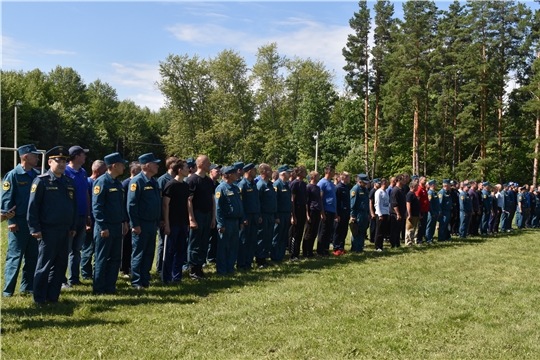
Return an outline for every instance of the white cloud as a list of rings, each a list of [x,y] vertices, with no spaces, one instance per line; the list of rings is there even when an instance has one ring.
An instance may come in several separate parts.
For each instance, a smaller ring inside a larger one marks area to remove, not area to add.
[[[298,56],[304,58],[324,61],[328,69],[340,71],[344,64],[342,49],[351,30],[349,26],[330,25],[300,18],[292,17],[274,24],[273,34],[261,36],[247,32],[235,30],[220,25],[210,24],[177,24],[167,28],[178,40],[190,43],[194,45],[219,45],[231,48],[254,55],[260,46],[273,42],[277,42],[279,53],[290,57]]]
[[[59,50],[55,49],[49,49],[51,50],[46,50],[42,51],[46,54],[51,55],[76,55],[76,52],[71,51]]]
[[[13,38],[2,35],[1,39],[2,59],[2,67],[6,66],[10,67],[11,66],[18,66],[24,62],[16,57],[24,47],[23,45],[16,42]]]
[[[116,89],[120,99],[132,99],[137,105],[144,106],[156,111],[164,105],[164,99],[160,92],[155,85],[155,82],[160,80],[159,69],[159,65],[135,63],[122,64],[118,63],[111,63],[113,73],[105,76],[103,80],[107,82]]]

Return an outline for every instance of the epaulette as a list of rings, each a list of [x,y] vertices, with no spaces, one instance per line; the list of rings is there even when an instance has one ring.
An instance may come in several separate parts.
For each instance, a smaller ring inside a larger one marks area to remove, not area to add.
[[[48,177],[50,175],[47,173],[43,174],[36,176],[40,178]]]

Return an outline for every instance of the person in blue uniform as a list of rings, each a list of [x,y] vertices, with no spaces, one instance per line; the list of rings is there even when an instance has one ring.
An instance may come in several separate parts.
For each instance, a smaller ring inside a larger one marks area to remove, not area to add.
[[[427,214],[426,233],[426,242],[431,245],[433,242],[437,222],[441,220],[440,202],[437,193],[437,180],[431,180],[427,183],[429,187],[428,194],[428,200],[430,205],[430,209]]]
[[[271,255],[271,261],[281,262],[284,258],[288,241],[288,235],[291,224],[292,201],[290,189],[288,183],[289,177],[292,169],[286,164],[278,168],[279,175],[279,179],[274,182],[273,185],[276,195],[277,203],[277,213],[276,217],[278,221],[275,222],[272,242]]]
[[[95,259],[93,289],[93,293],[97,295],[116,293],[116,283],[121,262],[122,242],[123,236],[129,231],[127,213],[124,204],[124,190],[118,177],[124,173],[126,162],[117,151],[104,157],[104,161],[108,171],[98,178],[93,184],[92,211],[95,222],[94,229]]]
[[[539,228],[540,226],[540,187],[534,189],[534,194],[536,202],[534,203],[536,204],[535,213],[534,217],[532,221],[532,227],[535,228]]]
[[[157,173],[160,160],[155,158],[153,153],[148,153],[140,156],[138,160],[141,166],[141,172],[131,179],[127,196],[127,208],[132,234],[132,248],[131,271],[132,275],[131,284],[138,290],[149,287],[150,281],[150,272],[154,256],[156,243],[155,239],[161,215],[161,196],[159,186],[153,176]]]
[[[462,186],[459,192],[460,210],[460,219],[459,238],[465,239],[467,235],[470,222],[473,210],[472,206],[472,202],[469,196],[469,188],[470,186],[468,182],[463,182]]]
[[[163,192],[166,184],[174,178],[172,171],[172,167],[180,160],[176,157],[172,156],[165,159],[165,165],[167,170],[166,173],[159,177],[157,181],[160,191]],[[163,251],[164,245],[163,247],[164,236],[163,229],[161,226],[158,232],[158,247],[156,261],[156,270],[159,275],[162,271],[163,261]]]
[[[89,186],[87,173],[83,167],[89,150],[76,145],[69,148],[69,154],[70,160],[65,170],[65,175],[71,178],[75,184],[78,202],[78,211],[79,215],[77,228],[75,237],[70,239],[69,246],[69,254],[68,277],[64,280],[63,289],[70,289],[73,285],[77,285],[81,284],[80,277],[81,251],[86,238],[86,227],[92,226],[91,215],[91,201],[89,193]]]
[[[237,173],[237,176],[235,182],[236,185],[243,179],[244,175],[245,172],[244,167],[245,166],[243,162],[235,162],[233,165]]]
[[[506,198],[509,202],[509,207],[510,205],[509,213],[506,222],[507,222],[505,226],[508,231],[513,231],[512,224],[515,217],[517,206],[517,195],[518,183],[510,182],[507,184],[509,185],[507,191],[507,198]]]
[[[325,220],[320,222],[318,234],[317,249],[317,256],[328,256],[330,243],[333,233],[335,221],[339,221],[337,214],[335,187],[333,180],[335,175],[335,167],[329,163],[324,169],[324,176],[317,184],[321,190],[321,194],[325,216]]]
[[[525,228],[525,221],[528,217],[528,213],[529,209],[526,199],[525,195],[527,190],[525,186],[524,186],[520,188],[520,191],[517,196],[517,201],[516,218],[515,222],[518,229],[522,229]]]
[[[219,240],[219,237],[216,226],[210,230],[210,234],[209,245],[207,255],[207,261],[210,263],[216,263],[217,244]],[[212,181],[214,185],[214,193],[216,188],[219,184],[219,180],[221,173],[222,166],[217,164],[211,164],[210,169],[209,176]]]
[[[4,286],[2,295],[6,297],[12,296],[16,287],[19,271],[23,262],[20,289],[21,293],[33,293],[33,282],[38,252],[38,244],[30,234],[26,218],[32,182],[40,173],[34,169],[38,164],[40,153],[36,149],[33,143],[18,148],[20,163],[5,175],[2,184],[1,209],[2,213],[9,213],[13,215],[8,221],[8,242],[4,275]]]
[[[120,271],[123,278],[130,278],[131,270],[131,264],[132,242],[132,232],[128,230],[128,233],[123,237],[122,244],[122,249],[121,264]],[[132,161],[129,165],[130,177],[126,179],[122,182],[122,186],[124,190],[124,206],[127,207],[127,195],[129,191],[129,184],[132,178],[140,173],[141,169],[140,165],[138,161]]]
[[[334,224],[333,251],[336,256],[345,254],[345,241],[348,231],[348,226],[350,219],[350,203],[351,205],[349,182],[350,184],[350,175],[347,171],[340,174],[340,181],[336,186],[336,208],[339,221]]]
[[[502,185],[502,190],[500,191],[501,205],[502,203],[501,209],[500,222],[499,227],[501,233],[510,232],[508,225],[508,221],[511,211],[512,205],[510,201],[508,193],[509,189],[509,185],[507,183]]]
[[[222,181],[215,190],[216,224],[220,238],[218,243],[216,267],[217,274],[226,274],[234,272],[234,266],[238,257],[239,231],[243,229],[244,225],[247,221],[245,217],[239,188],[234,184],[237,176],[237,169],[233,166],[229,166],[222,169]]]
[[[67,147],[58,146],[50,149],[47,153],[49,169],[46,173],[35,178],[31,186],[28,208],[27,219],[29,230],[32,236],[38,240],[38,256],[34,278],[33,299],[38,306],[42,306],[47,301],[53,303],[58,301],[68,262],[70,236],[75,237],[79,217],[75,184],[72,179],[64,175],[69,153]]]
[[[357,177],[357,184],[350,190],[350,223],[357,223],[358,229],[357,234],[352,236],[351,245],[351,252],[359,253],[364,251],[365,239],[366,232],[369,221],[370,210],[369,207],[369,193],[366,185],[370,182],[366,174],[359,174]]]
[[[449,224],[450,218],[452,213],[453,203],[451,192],[450,182],[447,178],[442,180],[443,188],[438,193],[438,195],[442,217],[439,225],[438,238],[439,242],[447,241],[451,240],[449,229]]]
[[[277,200],[275,191],[271,181],[272,171],[271,167],[267,164],[262,163],[259,167],[260,179],[257,183],[257,188],[259,196],[261,215],[262,220],[259,226],[257,234],[257,244],[255,252],[256,261],[258,268],[263,268],[271,265],[265,260],[268,258],[271,249],[274,225],[277,220]]]
[[[259,194],[254,179],[257,174],[257,167],[252,162],[244,166],[244,178],[237,184],[242,198],[243,208],[246,220],[243,229],[240,230],[240,241],[238,249],[237,268],[243,270],[247,270],[251,269],[254,257],[257,238],[257,231],[261,220]]]
[[[495,215],[493,209],[493,198],[491,194],[491,184],[488,182],[482,182],[483,188],[481,194],[483,207],[482,208],[482,215],[480,228],[480,232],[482,236],[487,236],[489,232],[489,222],[491,217]]]
[[[477,184],[475,180],[471,180],[469,183],[469,188],[468,193],[471,203],[472,207],[472,211],[469,222],[469,226],[468,233],[472,236],[478,236],[478,232],[480,224],[481,214],[480,215],[481,198],[477,191]]]

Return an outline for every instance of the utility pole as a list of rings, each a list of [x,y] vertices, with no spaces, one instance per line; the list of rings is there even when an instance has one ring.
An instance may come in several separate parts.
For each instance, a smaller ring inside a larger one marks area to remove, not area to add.
[[[17,113],[18,107],[22,105],[21,101],[16,101],[14,107],[14,148],[18,148],[17,135],[18,130],[17,119]],[[14,168],[17,166],[18,162],[18,153],[16,150],[14,153]]]
[[[315,163],[315,171],[317,171],[318,167],[318,154],[319,136],[319,132],[317,131],[313,136],[313,137],[316,141],[316,146]]]

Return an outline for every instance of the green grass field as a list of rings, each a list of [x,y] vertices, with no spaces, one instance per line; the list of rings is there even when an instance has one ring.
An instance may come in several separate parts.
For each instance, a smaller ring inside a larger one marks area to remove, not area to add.
[[[386,251],[380,255],[369,245],[365,254],[302,261],[225,277],[216,276],[213,266],[208,270],[211,279],[201,282],[186,280],[182,284],[165,287],[155,277],[150,289],[142,293],[131,289],[125,279],[118,281],[118,296],[91,296],[91,282],[62,293],[59,304],[39,309],[33,307],[31,297],[18,295],[2,299],[2,359],[340,359],[346,358],[417,359],[536,359],[540,357],[540,297],[539,287],[540,231],[527,230],[517,234],[486,239],[477,238],[435,245]],[[2,227],[2,273],[6,247],[5,222]]]

